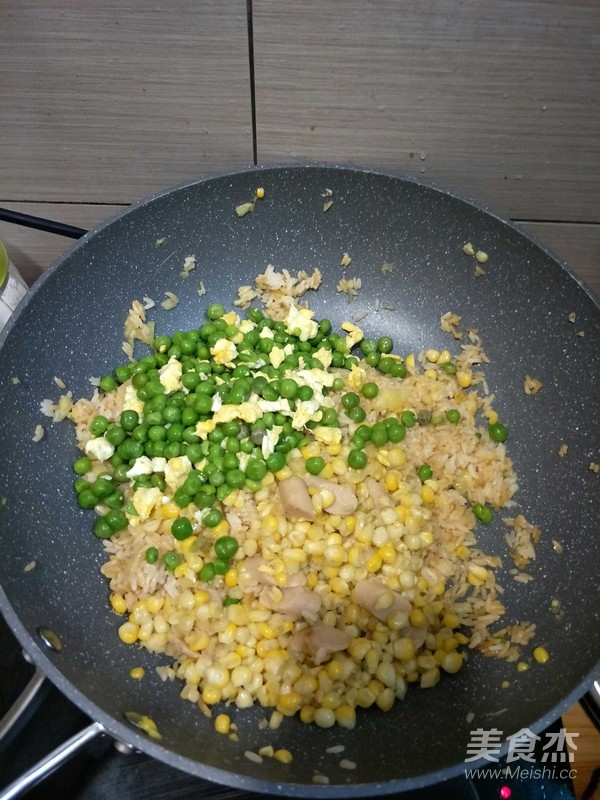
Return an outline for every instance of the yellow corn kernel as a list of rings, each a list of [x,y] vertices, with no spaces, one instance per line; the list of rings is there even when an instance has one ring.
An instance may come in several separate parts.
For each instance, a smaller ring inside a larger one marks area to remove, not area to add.
[[[458,558],[463,559],[467,558],[469,554],[469,548],[464,545],[459,545],[456,549],[456,554]]]
[[[389,449],[388,453],[388,457],[391,467],[400,467],[405,464],[406,458],[404,451],[401,446],[397,446]]]
[[[375,695],[368,687],[362,687],[357,693],[356,698],[356,704],[362,708],[367,708],[373,705],[376,699]]]
[[[472,377],[470,373],[465,371],[458,371],[456,374],[456,378],[458,383],[461,388],[467,388],[471,385],[472,381]]]
[[[129,675],[130,673],[130,677],[136,680],[140,680],[144,677],[145,673],[145,669],[141,667],[131,668]]]
[[[365,564],[368,573],[371,574],[377,573],[382,567],[382,559],[378,552],[376,553],[368,559]]]
[[[405,362],[406,366],[411,369],[415,367],[415,357],[413,353],[411,353],[406,357]]]
[[[433,533],[430,531],[422,531],[420,535],[423,548],[424,547],[429,547],[433,542]]]
[[[323,489],[320,494],[321,494],[321,498],[322,508],[325,509],[330,508],[335,502],[335,497],[333,493],[329,490]]]
[[[484,416],[485,416],[489,424],[493,425],[493,424],[497,423],[498,419],[498,415],[497,412],[496,412],[491,409],[486,409],[484,412]]]
[[[356,524],[356,518],[354,515],[348,515],[345,519],[346,530],[348,534],[353,534],[355,530]]]
[[[293,690],[291,691],[280,695],[278,700],[277,707],[284,714],[296,713],[302,704],[302,698],[298,691]]]
[[[207,604],[210,600],[210,594],[205,590],[199,590],[194,593],[194,597],[195,603],[197,607],[203,605]]]
[[[291,620],[285,620],[281,623],[280,628],[283,633],[289,633],[293,631],[295,627],[294,622]]]
[[[467,645],[470,641],[468,637],[464,634],[460,632],[455,632],[454,637],[459,644],[462,645]]]
[[[294,689],[301,694],[306,695],[310,695],[317,691],[319,684],[316,676],[310,673],[305,673],[300,676],[294,684]]]
[[[413,608],[409,615],[409,619],[412,626],[417,627],[425,627],[427,624],[427,620],[424,613],[421,609],[417,608]]]
[[[439,359],[440,355],[439,351],[435,349],[429,349],[425,351],[425,356],[428,361],[432,363],[436,363]]]
[[[222,693],[221,689],[216,686],[208,684],[204,686],[202,693],[202,701],[208,705],[213,705],[220,702],[222,697]]]
[[[423,485],[421,492],[421,496],[424,503],[431,504],[434,500],[435,495],[434,491],[431,486],[427,485]]]
[[[429,368],[424,371],[424,375],[433,380],[437,379],[437,374],[438,376],[437,370],[436,370],[432,368]]]
[[[314,572],[309,572],[307,576],[307,581],[306,586],[310,589],[314,588],[318,582],[318,575]]]
[[[230,588],[237,586],[238,582],[238,570],[235,568],[230,568],[226,573],[224,577],[225,585]]]
[[[279,526],[279,521],[277,517],[273,514],[269,514],[263,518],[262,523],[262,528],[265,533],[274,533],[278,530]]]
[[[174,502],[170,502],[163,505],[159,506],[158,512],[158,516],[162,519],[174,519],[180,517],[181,509]]]
[[[377,694],[376,703],[380,710],[384,712],[390,711],[395,702],[395,692],[390,688],[386,688]]]
[[[457,614],[453,612],[447,612],[444,616],[442,620],[442,626],[454,630],[460,626],[460,620]]]
[[[391,471],[385,476],[385,484],[386,488],[389,492],[393,492],[398,489],[399,481],[399,477],[397,472]]]
[[[300,450],[303,459],[306,460],[309,458],[314,457],[320,455],[320,448],[318,444],[313,442],[307,445]]]
[[[229,530],[229,523],[224,517],[213,529],[213,533],[216,539],[220,537],[228,534]]]
[[[397,553],[396,548],[391,543],[387,543],[378,549],[378,554],[384,563],[388,564],[392,564],[396,561]]]
[[[127,644],[134,644],[138,639],[139,627],[136,623],[130,622],[126,622],[119,627],[118,634],[122,641]]]
[[[412,639],[408,637],[402,637],[394,642],[393,647],[394,656],[401,661],[409,661],[414,658],[415,652],[415,645]]]
[[[449,351],[445,349],[445,350],[441,351],[437,360],[438,365],[442,365],[448,363],[451,359],[451,355]]]
[[[337,724],[342,727],[348,729],[353,729],[356,724],[356,713],[354,708],[347,704],[340,704],[335,710],[335,716]]]
[[[293,757],[289,750],[283,749],[277,749],[273,754],[273,758],[281,763],[287,764],[293,762]]]
[[[516,668],[518,672],[523,672],[529,670],[529,665],[525,662],[521,661],[517,663]]]
[[[303,723],[308,724],[312,723],[314,721],[316,709],[310,705],[306,705],[301,708],[300,713],[300,718]]]
[[[536,661],[541,664],[547,663],[550,658],[548,651],[543,647],[536,647],[533,652],[533,656]]]
[[[447,652],[444,656],[441,662],[442,667],[447,673],[453,674],[459,671],[463,663],[463,659],[462,655],[456,652]]]
[[[178,578],[185,577],[187,573],[188,569],[187,563],[183,562],[177,566],[173,572],[174,577]]]
[[[277,630],[270,625],[265,622],[263,622],[258,625],[260,635],[264,639],[276,639],[278,635]]]
[[[122,595],[117,593],[111,593],[110,598],[110,603],[114,612],[120,615],[124,614],[127,610],[127,606],[125,601]]]
[[[211,642],[209,635],[203,631],[190,634],[186,638],[186,643],[189,648],[195,652],[199,652],[202,650],[207,648]]]
[[[480,586],[484,584],[488,576],[488,572],[486,568],[482,566],[474,564],[470,564],[468,567],[467,576],[469,583],[474,586]]]
[[[282,481],[292,476],[292,470],[287,466],[274,474],[278,481]]]
[[[332,463],[328,462],[324,467],[320,474],[325,479],[330,480],[334,475],[334,468]]]
[[[226,735],[230,733],[231,723],[230,717],[226,714],[218,714],[214,721],[214,728],[216,732]]]

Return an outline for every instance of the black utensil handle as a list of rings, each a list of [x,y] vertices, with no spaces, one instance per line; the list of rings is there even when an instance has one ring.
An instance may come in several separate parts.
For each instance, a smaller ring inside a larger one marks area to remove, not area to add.
[[[31,228],[63,236],[74,239],[79,239],[87,233],[87,230],[51,220],[26,214],[8,209],[0,208],[0,221],[4,221]]]

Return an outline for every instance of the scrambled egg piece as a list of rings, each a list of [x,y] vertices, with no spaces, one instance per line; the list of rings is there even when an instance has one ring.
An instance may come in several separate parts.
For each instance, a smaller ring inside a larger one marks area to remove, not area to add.
[[[130,383],[125,389],[123,404],[123,410],[133,410],[137,412],[141,419],[143,419],[143,413],[144,403],[138,399],[136,390]]]
[[[260,334],[259,333],[260,338],[274,338],[274,334],[275,335],[273,330],[265,326],[261,329]]]
[[[169,459],[166,464],[165,469],[165,482],[169,488],[173,493],[181,486],[192,469],[192,464],[188,457],[185,455],[178,457]]]
[[[162,503],[162,493],[160,489],[156,487],[150,488],[138,488],[133,494],[132,501],[138,516],[143,523],[151,514],[154,508]]]
[[[99,437],[94,439],[90,439],[85,446],[85,452],[100,461],[105,461],[113,455],[115,451],[114,446],[103,437]]]
[[[196,434],[204,440],[207,438],[208,434],[212,432],[215,428],[216,424],[213,419],[198,422],[196,428]]]
[[[178,391],[180,388],[180,381],[182,373],[182,365],[173,355],[166,364],[159,369],[159,380],[160,382],[168,393]]]
[[[265,434],[262,440],[261,447],[263,456],[265,459],[274,452],[277,443],[283,428],[279,426],[274,425],[271,430],[266,430]]]
[[[237,348],[235,344],[227,339],[221,338],[215,342],[214,346],[210,350],[212,356],[216,364],[226,366],[231,368],[234,367],[234,360],[237,356]]]
[[[336,444],[341,442],[341,430],[338,428],[323,426],[317,426],[313,431],[313,435],[317,440],[326,444]]]
[[[346,331],[349,334],[345,338],[349,351],[354,345],[363,340],[364,336],[363,332],[360,328],[353,324],[349,322],[343,322],[341,326],[342,330]]]
[[[286,355],[284,349],[276,346],[272,348],[272,349],[269,355],[269,359],[272,366],[276,368],[280,366],[284,359]]]
[[[196,426],[196,434],[204,440],[215,429],[216,425],[238,419],[248,423],[256,422],[262,415],[263,411],[257,402],[252,400],[239,404],[215,404],[216,410],[211,419],[198,422]]]
[[[318,359],[323,365],[326,370],[330,367],[332,360],[332,351],[326,348],[322,347],[314,353],[314,357]]]
[[[353,364],[351,368],[350,374],[347,381],[349,386],[356,391],[360,391],[365,381],[366,374],[365,370]]]
[[[292,302],[285,320],[286,328],[286,333],[298,336],[301,341],[306,341],[317,335],[318,329],[318,324],[312,320],[314,312],[305,308],[298,308]]]
[[[232,325],[239,326],[240,322],[240,318],[235,311],[231,311],[223,315],[222,319],[228,324],[226,325]]]
[[[254,329],[257,326],[250,320],[246,319],[241,321],[239,325],[240,332],[244,335]]]
[[[127,473],[127,477],[134,478],[143,475],[149,475],[155,472],[164,472],[166,467],[167,462],[165,458],[157,457],[151,459],[146,456],[140,456],[135,462],[131,468]]]

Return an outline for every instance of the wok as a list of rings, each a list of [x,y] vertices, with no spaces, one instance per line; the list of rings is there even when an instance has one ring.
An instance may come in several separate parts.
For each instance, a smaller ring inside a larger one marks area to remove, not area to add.
[[[451,778],[463,771],[471,728],[501,728],[504,738],[525,727],[538,733],[573,703],[600,672],[599,577],[600,552],[598,476],[587,468],[600,455],[600,314],[597,301],[562,263],[514,226],[477,204],[411,180],[346,168],[286,166],[250,170],[200,181],[154,195],[105,222],[74,245],[41,277],[0,338],[0,487],[8,502],[0,508],[0,607],[24,648],[51,681],[112,736],[191,774],[246,790],[315,797],[376,795],[409,790]],[[180,700],[178,683],[162,683],[153,667],[169,660],[120,643],[116,632],[122,620],[109,611],[107,583],[98,570],[105,559],[102,545],[90,532],[90,517],[73,502],[71,465],[77,453],[71,424],[52,425],[39,413],[41,399],[58,395],[52,376],[62,377],[75,397],[90,394],[89,376],[101,376],[122,361],[123,321],[133,298],[152,297],[158,304],[149,314],[161,333],[199,325],[208,302],[233,303],[238,285],[248,283],[269,263],[292,270],[322,268],[323,287],[309,299],[318,316],[328,316],[334,325],[369,312],[361,324],[367,336],[392,335],[399,354],[450,344],[438,327],[441,313],[454,311],[479,330],[491,361],[487,373],[497,408],[510,430],[510,450],[519,480],[518,509],[544,530],[536,560],[529,569],[536,579],[526,586],[512,581],[501,519],[476,531],[483,550],[505,556],[498,582],[505,587],[506,623],[530,620],[538,625],[535,641],[549,650],[550,661],[518,674],[513,665],[471,653],[466,668],[429,691],[414,689],[387,714],[372,710],[360,713],[356,730],[318,729],[289,718],[277,732],[258,726],[266,711],[257,707],[233,714],[240,731],[238,745],[219,735],[193,704]],[[267,744],[289,749],[295,756],[292,764],[250,762],[243,753]],[[362,289],[351,306],[336,290],[344,250],[353,257],[344,277],[361,277]],[[163,737],[159,744],[128,724],[123,715],[130,710],[151,716]],[[474,261],[461,250],[467,240],[489,253],[485,276],[474,278]],[[258,185],[267,193],[253,213],[238,219],[234,207],[251,199]],[[38,634],[41,625],[56,631],[64,646],[59,653],[45,647]],[[344,771],[326,748],[343,743],[345,757],[357,763],[354,772]],[[544,381],[539,395],[526,397],[522,386],[526,373]],[[198,267],[187,281],[180,277],[183,259],[195,253]],[[170,312],[159,307],[165,291],[177,293],[181,302]],[[146,678],[138,683],[127,676],[132,665],[146,667]],[[38,422],[46,427],[45,439],[35,445],[31,438]],[[329,777],[329,786],[311,782],[315,770]],[[323,190],[331,189],[332,208],[324,212]],[[561,441],[570,445],[566,458],[556,457]],[[383,261],[395,263],[392,273],[381,274]],[[207,296],[198,298],[198,280],[206,283]],[[551,612],[551,599],[560,600],[560,614]],[[551,540],[560,541],[565,552],[556,553]]]

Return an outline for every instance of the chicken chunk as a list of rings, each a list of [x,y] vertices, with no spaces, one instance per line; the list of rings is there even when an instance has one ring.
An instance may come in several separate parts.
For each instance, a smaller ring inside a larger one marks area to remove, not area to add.
[[[356,509],[358,505],[358,499],[352,488],[318,477],[320,476],[307,475],[304,480],[307,486],[319,489],[325,489],[331,492],[335,498],[334,503],[325,509],[326,513],[342,516],[346,516],[353,513]]]
[[[289,587],[281,589],[274,587],[264,589],[258,597],[262,605],[269,609],[294,618],[304,617],[308,622],[314,622],[317,618],[321,603],[321,598],[317,593],[301,587]]]
[[[409,614],[412,608],[411,603],[404,597],[398,593],[391,590],[377,579],[359,581],[355,586],[352,595],[354,603],[367,610],[380,621],[385,622],[392,613],[400,611]]]
[[[333,653],[345,650],[350,643],[351,639],[349,635],[338,629],[321,624],[316,624],[295,633],[292,637],[290,643],[291,650],[307,655],[317,666],[327,660]]]
[[[299,476],[293,476],[284,480],[279,483],[279,494],[281,503],[286,517],[290,520],[306,520],[311,521],[315,519],[315,514],[308,491],[306,483]]]

